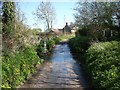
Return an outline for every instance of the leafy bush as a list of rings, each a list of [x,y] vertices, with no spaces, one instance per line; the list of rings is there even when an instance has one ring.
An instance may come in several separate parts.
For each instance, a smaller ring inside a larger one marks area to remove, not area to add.
[[[86,62],[87,69],[91,74],[92,80],[95,87],[100,88],[106,88],[106,90],[114,90],[118,88],[120,88],[120,41],[110,41],[112,42],[97,43],[93,44],[88,50]]]
[[[58,38],[54,38],[50,40],[47,40],[46,43],[47,51],[50,51],[53,47],[54,45],[60,42],[60,38],[56,37]],[[44,41],[42,40],[37,47],[37,52],[38,56],[42,58],[44,55]]]
[[[37,47],[37,54],[39,57],[43,57],[44,51],[44,41],[40,41],[39,45]]]
[[[54,43],[57,44],[62,40],[58,37],[52,39],[56,42]]]
[[[89,35],[90,31],[89,28],[85,27],[83,28],[77,30],[79,31],[77,31],[79,35],[80,37],[80,35],[84,36]]]
[[[44,61],[41,59],[39,59],[43,57],[41,56],[40,55],[42,55],[44,52],[44,41],[41,41],[37,48],[37,53],[34,48],[26,48],[22,51],[17,52],[13,54],[9,54],[8,56],[3,56],[2,59],[3,63],[2,61],[2,88],[13,88],[17,86],[26,79],[27,79],[27,78],[30,74],[35,72],[36,70],[36,65],[41,63]],[[55,40],[56,40],[56,44],[58,41],[57,37],[56,39],[53,40],[49,40],[46,42],[47,46],[47,49],[50,50],[55,44]],[[39,55],[39,58],[38,56]]]
[[[88,48],[90,44],[89,45],[90,40],[91,39],[85,36],[78,36],[80,37],[76,37],[69,40],[69,45],[71,50],[74,52],[82,53],[86,51]]]
[[[54,45],[55,45],[55,41],[53,40],[49,40],[45,43],[47,44],[47,49],[50,50],[51,50]]]
[[[28,76],[29,75],[34,72],[36,71],[36,66],[38,63],[42,63],[42,59],[41,61],[37,55],[36,50],[35,52],[34,48],[25,48],[24,50],[18,53],[12,54],[11,54],[8,56],[3,56],[2,59],[3,57],[2,62],[2,88],[13,88],[15,87],[25,80]]]

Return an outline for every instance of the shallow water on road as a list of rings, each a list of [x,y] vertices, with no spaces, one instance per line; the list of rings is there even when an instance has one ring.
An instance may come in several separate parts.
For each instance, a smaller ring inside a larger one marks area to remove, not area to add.
[[[29,78],[24,85],[21,86],[21,88],[82,88],[79,90],[83,90],[84,88],[88,88],[90,87],[86,78],[85,78],[81,68],[79,64],[79,63],[76,62],[73,58],[67,43],[63,43],[56,45],[53,50],[53,53],[50,58],[45,64],[43,68],[40,68],[40,69],[36,75]]]

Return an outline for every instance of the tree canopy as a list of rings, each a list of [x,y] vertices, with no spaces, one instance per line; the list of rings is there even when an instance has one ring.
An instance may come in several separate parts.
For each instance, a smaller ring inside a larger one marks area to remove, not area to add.
[[[111,37],[114,33],[115,37],[116,35],[119,36],[120,30],[120,2],[83,2],[85,3],[78,2],[76,7],[75,9],[77,13],[74,14],[75,18],[76,24],[79,28],[88,28],[92,31],[90,31],[93,36],[97,38],[102,36],[104,36],[104,33],[102,33],[108,31],[111,32],[111,36],[110,34]]]

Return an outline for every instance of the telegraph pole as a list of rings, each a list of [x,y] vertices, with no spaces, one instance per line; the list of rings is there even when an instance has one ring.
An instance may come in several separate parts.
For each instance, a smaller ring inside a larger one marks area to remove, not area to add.
[[[63,27],[65,26],[65,14],[64,17],[64,23]],[[63,35],[65,31],[64,28],[63,29]]]
[[[65,24],[65,14],[64,16],[64,26]]]

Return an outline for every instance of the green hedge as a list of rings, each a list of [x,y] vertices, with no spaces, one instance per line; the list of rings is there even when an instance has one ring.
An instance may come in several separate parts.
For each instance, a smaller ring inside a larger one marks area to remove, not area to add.
[[[47,40],[46,43],[47,51],[50,51],[53,47],[54,45],[60,42],[60,38],[57,37],[50,40]],[[37,53],[39,57],[43,57],[44,55],[44,41],[42,40],[39,44],[37,48]]]
[[[110,41],[112,42],[97,43],[93,44],[88,50],[87,52],[87,56],[86,63],[87,69],[91,74],[92,80],[95,87],[96,89],[96,87],[101,90],[102,88],[106,88],[106,90],[115,90],[119,88],[120,90],[120,41]]]
[[[37,54],[39,57],[43,57],[44,51],[44,41],[40,41],[39,45],[37,47]]]
[[[57,44],[61,41],[61,38],[57,37],[55,38],[53,38],[53,39],[56,45]]]
[[[47,49],[50,50],[52,49],[55,44],[55,41],[53,40],[49,40],[45,43],[47,44]]]
[[[77,37],[70,39],[68,43],[69,43],[70,48],[72,52],[81,53],[85,52],[88,48],[90,46],[89,41],[90,43],[90,38],[85,36],[80,36],[78,37]]]
[[[17,52],[19,53],[10,54],[7,56],[3,56],[2,59],[2,88],[15,88],[17,86],[26,79],[27,79],[27,77],[36,71],[36,65],[38,64],[40,64],[44,61],[41,59],[39,59],[43,57],[41,56],[38,57],[39,54],[43,54],[44,52],[44,41],[41,41],[37,48],[37,53],[35,49],[30,47],[31,48],[26,48],[22,51]],[[47,49],[50,50],[55,44],[56,43],[60,42],[59,41],[59,40],[57,37],[56,39],[50,40],[49,40],[45,43],[47,43]]]
[[[38,63],[42,63],[42,59],[41,61],[40,59],[37,55],[36,50],[35,52],[34,48],[25,48],[24,50],[18,53],[12,54],[11,54],[8,56],[3,56],[2,59],[2,88],[13,88],[17,86],[26,79],[27,79],[28,76],[32,73],[36,71],[36,66]]]

